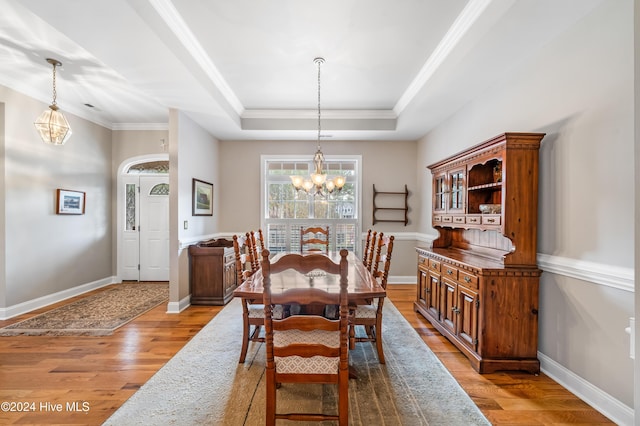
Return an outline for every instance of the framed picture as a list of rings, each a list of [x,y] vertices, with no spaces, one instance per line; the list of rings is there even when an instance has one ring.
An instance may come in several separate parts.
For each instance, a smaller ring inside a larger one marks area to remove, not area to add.
[[[61,189],[57,189],[56,194],[56,214],[60,214],[81,215],[85,213],[85,192]]]
[[[193,178],[192,195],[192,216],[212,216],[213,212],[213,184]]]

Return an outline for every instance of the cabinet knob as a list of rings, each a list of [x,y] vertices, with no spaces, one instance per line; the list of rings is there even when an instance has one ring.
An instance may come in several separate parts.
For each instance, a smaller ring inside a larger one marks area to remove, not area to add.
[[[448,269],[447,272],[447,274],[452,275],[453,273],[454,272],[450,269]]]
[[[469,283],[471,280],[471,278],[467,276],[466,276],[463,278],[466,283]]]

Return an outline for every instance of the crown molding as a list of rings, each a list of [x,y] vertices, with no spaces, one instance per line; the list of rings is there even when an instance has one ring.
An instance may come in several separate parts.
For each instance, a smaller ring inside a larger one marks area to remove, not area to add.
[[[149,4],[153,7],[168,27],[178,39],[193,58],[220,92],[226,101],[239,116],[243,113],[244,109],[242,104],[219,71],[189,28],[173,4],[170,0],[149,0]]]
[[[168,131],[169,128],[168,123],[113,123],[111,129],[115,131],[118,130],[153,130]]]
[[[453,50],[459,42],[483,13],[492,0],[470,0],[456,19],[436,48],[427,60],[419,72],[395,105],[393,109],[396,114],[400,115],[422,89],[427,82]]]
[[[318,119],[318,111],[310,109],[293,110],[291,109],[281,109],[277,110],[269,109],[249,109],[242,112],[241,119]],[[392,110],[339,110],[334,109],[330,110],[322,110],[321,115],[323,119],[342,119],[349,120],[353,119],[360,120],[396,120],[398,115]]]

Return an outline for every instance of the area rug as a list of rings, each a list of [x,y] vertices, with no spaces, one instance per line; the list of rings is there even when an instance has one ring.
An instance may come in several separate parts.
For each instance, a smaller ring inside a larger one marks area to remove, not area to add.
[[[79,335],[96,336],[112,334],[115,330],[168,299],[169,294],[168,283],[160,282],[156,283],[123,283],[112,286],[107,289],[20,322],[5,327],[0,330],[0,336],[31,335]]]
[[[264,424],[265,398],[264,367],[265,352],[263,343],[251,343],[245,364],[238,364],[242,334],[241,307],[238,300],[233,300],[226,307],[106,421],[104,425],[200,425],[251,426]],[[356,368],[357,379],[350,380],[349,425],[386,425],[490,425],[477,407],[414,330],[390,302],[385,302],[384,309],[383,330],[386,365],[378,364],[375,349],[371,343],[359,343],[350,354],[350,364]],[[283,384],[278,391],[278,409],[284,411],[327,409],[335,408],[336,394],[333,385],[315,385]]]

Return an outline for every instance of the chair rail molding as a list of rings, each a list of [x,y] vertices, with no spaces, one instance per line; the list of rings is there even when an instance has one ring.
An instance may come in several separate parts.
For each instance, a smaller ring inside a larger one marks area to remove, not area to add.
[[[634,292],[634,269],[632,268],[610,265],[602,263],[564,257],[539,253],[537,255],[537,261],[539,268],[546,272],[560,275],[629,292]],[[418,243],[430,244],[438,236],[425,233],[394,233],[396,240],[406,240],[413,239]],[[364,233],[362,239],[367,238]]]
[[[633,268],[627,268],[600,263],[538,253],[537,256],[538,265],[543,271],[565,276],[630,292],[634,293],[634,272]]]

